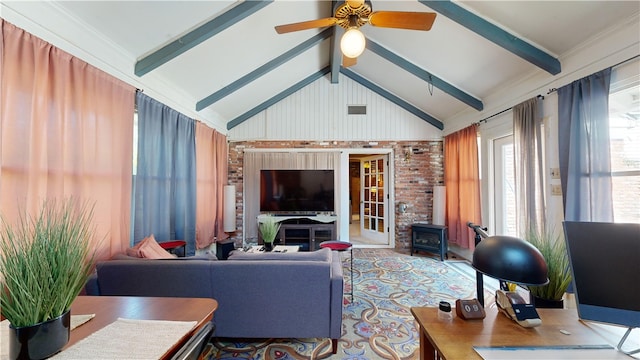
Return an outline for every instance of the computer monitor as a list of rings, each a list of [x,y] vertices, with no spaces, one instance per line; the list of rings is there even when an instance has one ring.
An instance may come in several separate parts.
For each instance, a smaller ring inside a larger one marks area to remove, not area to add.
[[[625,326],[629,327],[628,334],[632,328],[640,328],[640,267],[640,224],[627,223],[580,222],[566,221],[563,224],[573,278],[577,309],[580,319]]]
[[[591,222],[578,222],[564,221],[565,237],[573,275],[578,312],[581,319],[590,320],[633,327],[640,327],[640,269],[640,224],[607,223]]]

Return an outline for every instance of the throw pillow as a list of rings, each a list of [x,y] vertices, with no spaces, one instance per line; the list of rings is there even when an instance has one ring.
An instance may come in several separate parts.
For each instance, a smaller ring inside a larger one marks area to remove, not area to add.
[[[176,256],[168,252],[159,245],[152,234],[144,239],[134,247],[127,250],[127,255],[150,259],[172,259]]]
[[[140,252],[143,258],[154,259],[172,259],[176,257],[176,256],[170,253],[164,249],[158,244],[153,236],[150,236],[150,239],[143,244],[140,248]]]
[[[147,237],[140,242],[134,246],[126,249],[126,253],[128,256],[140,258],[142,257],[139,250],[143,243],[149,238]]]

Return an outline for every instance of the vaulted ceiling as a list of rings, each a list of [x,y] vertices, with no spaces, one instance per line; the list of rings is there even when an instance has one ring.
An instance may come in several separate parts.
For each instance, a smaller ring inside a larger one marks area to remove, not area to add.
[[[481,113],[486,106],[485,99],[499,88],[518,82],[541,71],[554,76],[563,72],[562,59],[589,40],[624,22],[637,21],[640,8],[639,1],[430,1],[424,0],[372,1],[373,11],[436,12],[436,19],[430,31],[407,30],[375,27],[369,24],[361,28],[367,40],[366,50],[352,67],[342,68],[339,41],[343,31],[339,26],[277,34],[273,26],[333,16],[333,8],[343,2],[321,1],[218,1],[2,1],[3,17],[9,19],[25,19],[36,25],[27,31],[49,35],[47,41],[64,43],[94,65],[123,74],[125,80],[150,93],[171,99],[168,104],[217,127],[231,129],[267,107],[322,76],[337,84],[344,75],[390,100],[440,129],[456,115],[470,110]]]

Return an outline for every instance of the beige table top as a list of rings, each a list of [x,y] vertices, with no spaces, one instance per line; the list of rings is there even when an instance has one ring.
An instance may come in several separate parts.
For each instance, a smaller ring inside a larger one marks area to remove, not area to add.
[[[194,321],[198,322],[193,330],[183,339],[167,352],[163,358],[169,358],[187,342],[191,336],[197,332],[206,322],[211,321],[214,312],[218,306],[217,300],[207,298],[183,298],[161,297],[132,297],[110,296],[79,296],[73,303],[71,309],[71,315],[95,313],[95,317],[86,323],[71,331],[69,344],[65,345],[65,349],[120,318],[147,320]]]

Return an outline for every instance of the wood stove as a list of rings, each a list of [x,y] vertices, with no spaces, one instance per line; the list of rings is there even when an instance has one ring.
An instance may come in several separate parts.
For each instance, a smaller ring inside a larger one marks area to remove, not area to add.
[[[423,224],[417,223],[412,225],[412,240],[411,255],[420,250],[434,253],[439,255],[441,262],[447,257],[447,251],[448,249],[446,233],[446,226],[435,225],[431,224]]]

